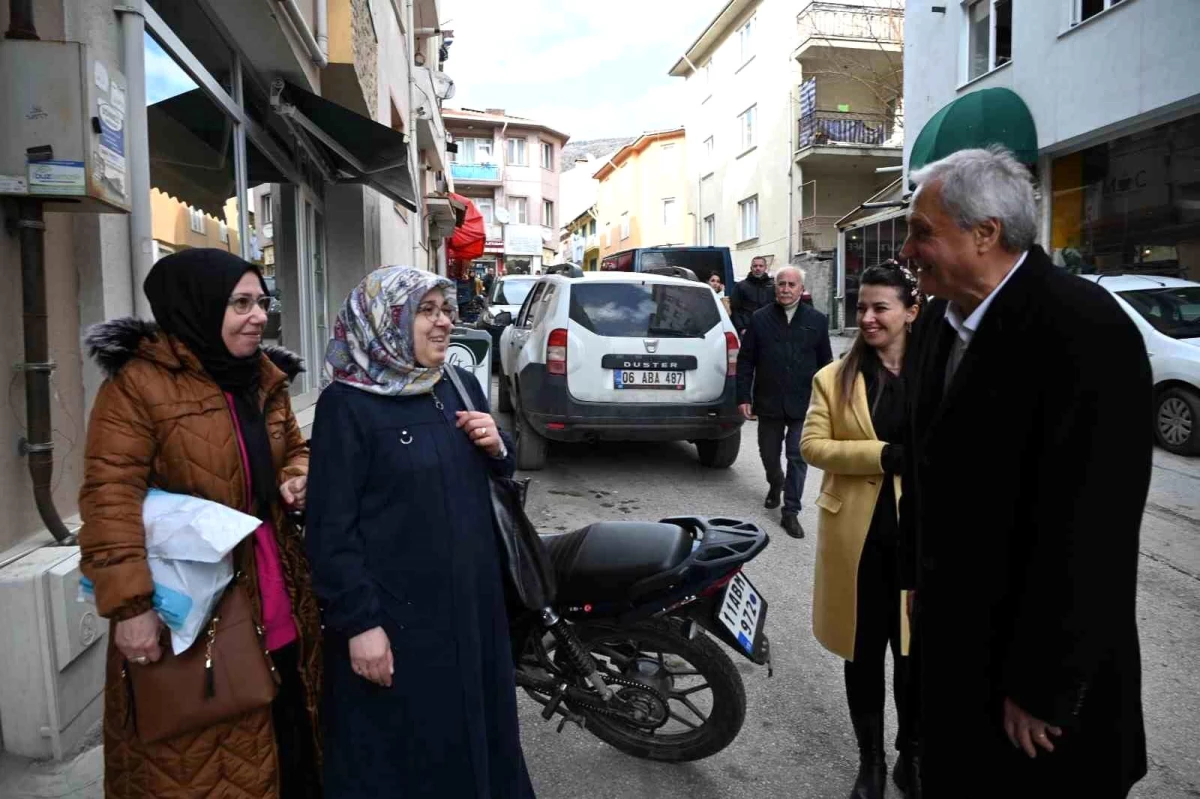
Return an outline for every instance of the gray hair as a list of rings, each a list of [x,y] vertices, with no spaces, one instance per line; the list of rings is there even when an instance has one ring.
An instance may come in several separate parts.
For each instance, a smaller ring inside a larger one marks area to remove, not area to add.
[[[785,272],[790,271],[796,272],[799,281],[802,285],[806,283],[806,271],[800,267],[789,265],[782,267],[776,272],[775,277],[776,279]]]
[[[1028,249],[1034,244],[1037,234],[1037,209],[1029,170],[1008,150],[997,144],[986,148],[961,150],[918,170],[910,175],[910,180],[919,187],[935,182],[940,183],[942,204],[963,231],[992,218],[1001,223],[1001,243],[1009,252],[1020,252]]]

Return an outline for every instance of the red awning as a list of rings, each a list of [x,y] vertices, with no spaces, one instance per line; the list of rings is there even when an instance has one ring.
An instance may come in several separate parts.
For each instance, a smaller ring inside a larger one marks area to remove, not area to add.
[[[450,194],[452,198],[466,205],[466,209],[463,223],[455,229],[448,243],[447,255],[449,260],[471,261],[483,255],[485,246],[486,232],[484,218],[474,203],[469,199],[460,195]]]

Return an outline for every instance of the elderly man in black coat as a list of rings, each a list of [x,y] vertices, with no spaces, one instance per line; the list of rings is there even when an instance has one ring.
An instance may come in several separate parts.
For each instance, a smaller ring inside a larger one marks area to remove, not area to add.
[[[1139,530],[1152,468],[1151,377],[1144,345],[1134,325],[1104,289],[1058,270],[1035,242],[1037,212],[1028,170],[1004,150],[963,150],[910,175],[918,187],[909,215],[909,235],[900,256],[913,260],[924,293],[936,296],[918,323],[918,342],[906,361],[912,421],[901,513],[907,565],[901,580],[914,590],[913,647],[920,728],[920,787],[924,797],[1123,797],[1146,770],[1139,647],[1135,609]]]
[[[794,538],[804,538],[804,531],[798,519],[807,468],[800,451],[800,437],[811,394],[812,379],[816,372],[832,360],[827,317],[802,302],[804,272],[791,266],[779,270],[775,277],[775,301],[754,312],[743,334],[737,368],[737,390],[740,409],[746,419],[758,419],[758,446],[769,485],[764,507],[771,509],[779,507],[782,492],[783,506],[780,525]],[[785,453],[787,464],[786,474],[780,464],[781,449]]]

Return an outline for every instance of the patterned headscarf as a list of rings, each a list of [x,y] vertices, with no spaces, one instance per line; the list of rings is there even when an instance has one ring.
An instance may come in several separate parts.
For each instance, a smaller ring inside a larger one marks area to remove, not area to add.
[[[334,380],[364,391],[387,396],[406,396],[430,393],[442,375],[441,368],[425,368],[417,364],[414,353],[413,328],[418,306],[426,294],[433,289],[452,289],[452,282],[436,274],[406,266],[391,266],[378,269],[368,275],[349,295],[335,322],[333,336],[326,349],[326,366]],[[454,290],[445,291],[445,300],[454,306],[456,300]]]

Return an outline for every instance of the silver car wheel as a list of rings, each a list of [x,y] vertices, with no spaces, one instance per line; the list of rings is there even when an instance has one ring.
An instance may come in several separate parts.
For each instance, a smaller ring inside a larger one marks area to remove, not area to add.
[[[1170,397],[1159,406],[1158,417],[1158,427],[1161,437],[1172,446],[1182,446],[1191,438],[1194,421],[1190,408],[1182,399],[1175,397]]]

